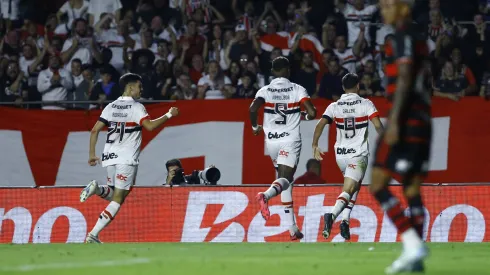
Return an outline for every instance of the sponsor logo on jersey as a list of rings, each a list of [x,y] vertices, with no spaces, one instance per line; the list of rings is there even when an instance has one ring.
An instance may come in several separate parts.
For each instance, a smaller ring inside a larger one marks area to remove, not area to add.
[[[293,91],[293,87],[287,87],[289,88],[284,88],[278,89],[268,88],[267,91],[272,92],[291,92]]]
[[[359,100],[355,100],[357,101],[347,102],[338,102],[336,103],[340,106],[345,105],[350,106],[354,105],[359,104],[363,101]]]
[[[112,106],[112,108],[122,110],[127,109],[131,109],[132,105],[122,105],[112,104],[111,108]]]
[[[356,153],[356,150],[351,148],[343,148],[339,147],[338,149],[337,147],[336,153],[340,155],[345,155],[349,154]]]
[[[358,165],[352,164],[348,164],[348,167],[352,169],[356,169],[356,166]]]
[[[279,151],[279,156],[281,156],[288,157],[289,153],[289,152],[282,150]]]
[[[127,180],[127,176],[121,175],[123,174],[117,174],[116,177],[118,180],[126,182]]]
[[[115,159],[118,158],[118,155],[114,153],[110,153],[108,154],[102,154],[102,161],[106,161],[111,159]]]
[[[127,117],[128,115],[128,113],[113,113],[112,116],[115,117]]]
[[[276,132],[275,133],[269,132],[268,135],[268,139],[278,139],[291,135],[289,134],[290,133],[284,132],[280,134]]]

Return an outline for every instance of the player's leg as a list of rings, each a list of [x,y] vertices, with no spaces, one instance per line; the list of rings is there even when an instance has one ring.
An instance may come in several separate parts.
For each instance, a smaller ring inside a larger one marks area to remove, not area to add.
[[[106,200],[111,201],[114,194],[114,172],[115,166],[108,166],[107,169],[108,170],[107,183],[106,185],[99,185],[97,181],[95,180],[90,181],[88,185],[83,189],[80,195],[80,201],[85,202],[90,196],[96,195]]]
[[[422,200],[420,191],[420,187],[423,181],[423,176],[414,176],[408,178],[404,184],[404,195],[407,200],[409,207],[410,214],[410,218],[414,227],[421,238],[423,239],[423,235],[425,215],[424,208]]]
[[[324,214],[324,228],[323,233],[324,238],[329,238],[333,223],[339,215],[348,205],[351,199],[355,192],[359,189],[360,181],[364,174],[366,164],[364,158],[356,158],[354,159],[349,159],[341,160],[344,162],[340,163],[341,169],[344,169],[344,183],[342,193],[338,197],[334,206],[331,213]],[[350,239],[350,233],[344,230],[343,238]],[[347,231],[348,229],[348,223],[347,225]],[[345,230],[345,225],[343,227]]]
[[[278,164],[278,178],[289,182],[289,187],[281,192],[281,202],[284,208],[286,220],[290,233],[291,240],[303,239],[303,235],[297,226],[295,217],[294,208],[293,198],[292,194],[294,185],[293,180],[294,178],[294,174],[296,170],[296,166],[292,167],[287,165]]]
[[[95,226],[90,232],[87,237],[86,242],[93,242],[100,243],[98,236],[101,231],[111,223],[116,216],[130,191],[131,188],[134,183],[136,176],[137,166],[123,165],[116,165],[115,174],[115,186],[114,191],[111,202],[108,205],[102,212],[99,217]]]

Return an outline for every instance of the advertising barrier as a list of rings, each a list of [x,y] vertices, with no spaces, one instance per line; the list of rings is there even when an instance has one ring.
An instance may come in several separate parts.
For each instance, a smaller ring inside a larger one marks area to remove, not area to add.
[[[135,187],[114,220],[100,235],[102,242],[268,242],[289,241],[288,228],[279,196],[271,200],[271,219],[266,222],[262,217],[255,199],[257,192],[265,190],[267,186],[252,187],[246,186],[218,186],[214,187]],[[91,230],[108,202],[96,196],[83,203],[78,202],[81,188],[1,188],[0,193],[0,243],[76,243],[83,242],[87,232]],[[422,191],[426,209],[426,218],[424,238],[429,242],[490,242],[490,200],[490,186],[477,186],[423,186]],[[322,216],[332,208],[342,187],[321,185],[317,186],[295,186],[293,197],[298,226],[306,237],[301,242],[325,242],[321,234],[323,225]],[[367,189],[362,188],[351,216],[351,242],[399,242],[397,231]],[[338,221],[333,225],[332,236],[328,241],[337,242],[344,241],[339,234]],[[399,196],[402,190],[401,186],[392,186],[392,191]]]
[[[264,135],[253,136],[248,111],[251,100],[197,100],[146,105],[149,115],[154,118],[164,115],[172,105],[179,107],[181,112],[179,116],[171,119],[164,127],[152,132],[143,131],[143,142],[137,181],[137,185],[158,186],[164,183],[166,175],[164,163],[169,159],[178,157],[182,160],[186,173],[214,164],[222,171],[220,185],[253,184],[269,184],[275,179],[275,171],[264,147]],[[106,179],[105,169],[89,167],[87,163],[90,131],[100,114],[100,110],[90,111],[37,111],[0,107],[0,152],[9,159],[0,165],[0,186],[20,186],[81,185],[92,179]],[[479,98],[465,98],[458,102],[435,98],[433,105],[433,137],[429,176],[426,183],[467,183],[490,182],[490,155],[487,150],[490,137],[490,127],[486,127],[486,118],[490,117],[490,103]],[[342,182],[342,176],[337,167],[333,145],[335,141],[335,127],[326,128],[320,140],[320,147],[326,152],[323,163],[322,177],[327,183]],[[300,122],[303,142],[300,160],[296,176],[304,174],[306,161],[312,157],[311,142],[317,120]],[[372,99],[382,117],[386,117],[388,107],[386,99]],[[325,100],[313,100],[320,117],[330,102]],[[377,134],[371,124],[369,138],[371,151],[373,151]],[[97,148],[100,157],[106,138],[104,131],[99,137]],[[364,181],[369,180],[369,169]]]

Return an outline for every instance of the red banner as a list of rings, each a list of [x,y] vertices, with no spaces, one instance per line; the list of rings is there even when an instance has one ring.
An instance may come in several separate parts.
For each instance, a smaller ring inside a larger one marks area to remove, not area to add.
[[[288,230],[283,207],[278,197],[272,199],[270,208],[272,216],[268,222],[264,221],[254,198],[257,193],[268,187],[177,187],[143,188],[139,187],[133,190],[115,219],[101,234],[102,241],[109,242],[262,242],[289,241]],[[78,201],[81,188],[58,188],[20,189],[0,189],[0,243],[16,243],[83,242],[86,235],[92,228],[108,202],[95,196],[83,204]],[[487,229],[490,225],[490,186],[423,186],[422,191],[426,209],[425,239],[430,242],[475,242],[490,241],[490,234]],[[320,242],[325,241],[321,235],[323,213],[330,211],[341,188],[336,186],[298,187],[294,189],[293,197],[298,226],[305,235],[303,242]],[[394,227],[365,187],[360,194],[351,216],[351,233],[353,242],[391,242],[398,241],[399,237]],[[332,237],[328,241],[338,242],[343,241],[339,233],[338,222],[333,225]],[[391,187],[395,194],[401,196],[402,187]]]
[[[182,101],[171,103],[147,105],[148,113],[155,118],[167,112],[170,106],[180,107],[181,115],[172,119],[160,130],[143,133],[143,146],[137,182],[141,185],[162,185],[165,178],[164,162],[175,157],[182,158],[186,173],[214,163],[222,172],[222,185],[269,183],[274,180],[275,174],[271,161],[264,151],[264,136],[253,136],[248,117],[249,100],[229,100],[225,101]],[[35,185],[77,185],[85,183],[89,177],[105,179],[103,169],[90,169],[87,165],[89,131],[99,116],[100,111],[43,111],[0,108],[0,136],[2,140],[0,151],[10,159],[0,165],[0,174],[9,175],[0,182],[1,186]],[[426,182],[440,183],[490,182],[490,155],[487,150],[490,137],[490,129],[486,120],[490,117],[490,103],[479,98],[466,98],[458,102],[434,98],[433,116],[434,122],[434,137],[429,177]],[[342,183],[342,176],[337,167],[333,146],[336,131],[332,128],[324,137],[322,149],[327,150],[323,163],[323,178],[329,183]],[[303,147],[296,177],[304,172],[306,160],[312,156],[310,143],[316,121],[303,121],[301,125],[303,140]],[[388,106],[384,99],[377,99],[373,101],[381,114],[386,114]],[[321,115],[330,102],[315,99],[314,103]],[[375,131],[370,131],[371,150],[374,146],[376,135]],[[104,145],[102,137],[98,145]]]

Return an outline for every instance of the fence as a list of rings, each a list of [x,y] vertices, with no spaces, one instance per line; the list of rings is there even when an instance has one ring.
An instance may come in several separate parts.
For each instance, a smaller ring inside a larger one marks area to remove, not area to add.
[[[101,234],[102,241],[109,242],[268,242],[289,241],[288,226],[285,222],[284,211],[279,198],[272,199],[270,208],[272,216],[269,221],[264,222],[254,198],[257,192],[265,190],[266,186],[201,186],[197,187],[135,187],[115,219]],[[0,188],[0,243],[36,243],[65,242],[76,243],[83,242],[87,233],[92,228],[108,202],[95,196],[83,203],[78,202],[81,187],[49,188]],[[423,186],[422,191],[426,209],[426,220],[424,238],[429,242],[475,242],[490,241],[490,234],[487,229],[490,225],[490,185],[467,185],[465,186]],[[295,186],[293,193],[294,206],[298,225],[306,237],[300,242],[324,242],[321,236],[322,222],[322,215],[331,209],[342,188],[338,185],[320,185],[316,186]],[[351,233],[353,242],[393,242],[400,240],[395,228],[366,188],[362,188],[351,216]],[[336,222],[333,228],[331,242],[342,242]],[[392,186],[392,191],[400,197],[402,190],[401,186]]]

